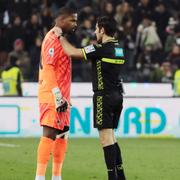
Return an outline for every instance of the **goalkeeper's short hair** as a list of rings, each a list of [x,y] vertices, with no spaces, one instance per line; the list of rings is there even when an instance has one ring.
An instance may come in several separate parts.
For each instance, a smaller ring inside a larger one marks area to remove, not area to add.
[[[56,15],[56,18],[60,16],[69,16],[78,12],[74,9],[70,7],[66,6],[65,6],[61,8],[60,8]]]

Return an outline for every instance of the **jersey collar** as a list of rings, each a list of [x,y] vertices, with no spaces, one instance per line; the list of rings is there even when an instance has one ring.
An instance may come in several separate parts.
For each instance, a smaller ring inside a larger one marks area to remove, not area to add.
[[[113,43],[117,43],[119,41],[114,38],[113,38],[111,39],[110,39],[104,42],[103,44],[110,43],[110,42]]]

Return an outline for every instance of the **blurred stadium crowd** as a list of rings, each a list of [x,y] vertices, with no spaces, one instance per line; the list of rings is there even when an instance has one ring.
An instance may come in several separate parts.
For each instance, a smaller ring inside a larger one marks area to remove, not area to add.
[[[113,17],[118,23],[118,31],[116,36],[125,48],[127,62],[122,71],[124,81],[129,82],[133,81],[140,82],[171,82],[175,71],[180,67],[180,0],[92,0],[0,0],[0,70],[1,72],[6,65],[9,57],[16,56],[18,59],[17,63],[22,70],[25,81],[37,81],[38,66],[40,57],[40,51],[42,40],[47,31],[53,26],[53,20],[59,8],[65,5],[67,5],[77,9],[79,16],[78,21],[78,28],[75,36],[71,34],[68,38],[75,46],[80,47],[88,45],[90,43],[96,43],[94,33],[96,18],[101,15],[107,15]],[[91,67],[90,63],[83,63],[79,61],[73,61],[73,81],[80,82],[91,81]]]

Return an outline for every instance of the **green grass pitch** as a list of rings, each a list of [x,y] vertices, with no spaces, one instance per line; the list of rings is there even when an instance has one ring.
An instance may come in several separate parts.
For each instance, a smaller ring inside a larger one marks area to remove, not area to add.
[[[123,155],[125,171],[126,172],[127,180],[180,180],[180,139],[150,139],[146,138],[142,139],[118,139],[118,141],[121,146]],[[74,138],[69,140],[68,150],[63,168],[63,180],[107,180],[105,167],[103,157],[103,153],[100,146],[98,139],[86,138],[88,139]],[[34,179],[36,164],[36,150],[38,145],[39,139],[35,138],[0,138],[0,180],[32,180]],[[51,163],[49,163],[47,174],[47,180],[50,180],[51,176]],[[12,147],[11,148],[12,144],[17,146]]]

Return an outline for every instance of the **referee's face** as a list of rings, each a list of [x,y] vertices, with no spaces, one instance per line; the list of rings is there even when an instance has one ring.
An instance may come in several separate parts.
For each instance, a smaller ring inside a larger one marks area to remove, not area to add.
[[[99,29],[98,24],[96,24],[96,28],[94,33],[95,33],[97,40],[98,43],[102,43],[103,32],[102,34],[100,27]]]

